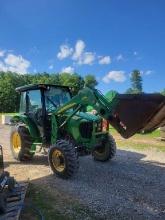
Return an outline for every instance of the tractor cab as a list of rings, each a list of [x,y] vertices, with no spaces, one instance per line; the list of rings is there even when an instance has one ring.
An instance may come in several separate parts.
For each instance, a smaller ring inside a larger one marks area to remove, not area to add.
[[[46,127],[52,127],[50,126],[51,120],[51,114],[57,110],[57,108],[61,107],[71,99],[71,94],[69,88],[70,87],[64,86],[45,84],[38,84],[36,85],[30,85],[17,88],[16,90],[21,93],[20,108],[20,114],[24,114],[28,116],[37,126],[40,132],[41,136],[49,136],[46,131]],[[49,130],[48,128],[49,132],[50,134],[50,128]]]
[[[37,119],[38,114],[41,115],[46,112],[47,114],[50,113],[54,111],[61,106],[62,106],[71,99],[71,96],[69,88],[65,86],[53,85],[40,84],[36,85],[30,85],[17,88],[16,90],[21,93],[20,109],[20,113],[31,115]]]

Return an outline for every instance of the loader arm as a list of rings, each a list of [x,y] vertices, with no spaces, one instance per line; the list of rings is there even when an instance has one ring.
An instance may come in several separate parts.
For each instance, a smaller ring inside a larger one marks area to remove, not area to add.
[[[154,130],[159,127],[165,125],[165,96],[158,94],[128,94],[130,95],[123,94],[119,94],[115,92],[111,92],[109,98],[107,98],[96,89],[91,89],[87,87],[79,91],[79,93],[75,96],[68,102],[56,110],[55,114],[58,116],[64,113],[70,109],[74,109],[72,114],[70,116],[63,124],[63,125],[78,111],[82,108],[89,105],[93,107],[97,112],[100,116],[107,120],[124,138],[128,138],[132,136],[136,133],[142,130],[146,131],[150,131]]]

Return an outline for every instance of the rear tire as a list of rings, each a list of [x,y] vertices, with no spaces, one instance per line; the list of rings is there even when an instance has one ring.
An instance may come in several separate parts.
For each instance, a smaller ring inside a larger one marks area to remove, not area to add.
[[[20,161],[24,161],[31,160],[34,154],[35,153],[30,152],[32,144],[33,144],[32,139],[28,130],[25,126],[21,125],[17,125],[12,128],[10,136],[10,147],[12,154],[14,158]]]
[[[109,160],[113,158],[115,156],[116,152],[116,143],[112,135],[109,134],[107,139],[104,144],[104,146],[99,146],[101,147],[96,149],[98,150],[94,150],[92,154],[94,159],[95,160],[104,162]]]
[[[48,158],[49,164],[53,172],[58,176],[65,179],[69,178],[74,175],[77,171],[79,167],[79,163],[77,155],[77,153],[74,146],[71,142],[64,140],[58,140],[55,145],[53,145],[50,149],[48,154]]]

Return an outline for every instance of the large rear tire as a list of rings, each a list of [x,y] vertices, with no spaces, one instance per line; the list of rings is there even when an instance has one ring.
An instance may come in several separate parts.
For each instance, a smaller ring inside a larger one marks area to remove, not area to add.
[[[21,125],[19,125],[12,127],[12,128],[10,136],[10,147],[12,154],[14,158],[20,161],[24,161],[31,160],[34,154],[35,153],[30,152],[32,144],[32,139],[28,130],[25,126]]]
[[[112,135],[109,134],[108,137],[105,142],[103,146],[101,146],[95,150],[94,150],[92,154],[94,159],[95,160],[104,162],[109,160],[113,158],[115,156],[116,152],[116,143]]]
[[[50,149],[48,154],[48,158],[49,164],[53,172],[58,176],[65,179],[69,178],[74,175],[77,171],[79,167],[79,163],[77,155],[77,153],[74,146],[71,142],[64,140],[58,140],[55,145],[53,145]]]

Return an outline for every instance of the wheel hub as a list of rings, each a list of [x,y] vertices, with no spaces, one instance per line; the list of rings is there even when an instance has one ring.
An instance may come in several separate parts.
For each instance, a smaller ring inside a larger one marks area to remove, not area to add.
[[[20,151],[21,147],[21,140],[20,136],[18,132],[14,132],[13,137],[12,135],[12,139],[13,147],[14,151],[18,153]]]
[[[55,169],[59,172],[63,172],[65,168],[65,159],[63,154],[60,150],[56,149],[55,149],[52,155],[52,162],[53,164]]]

